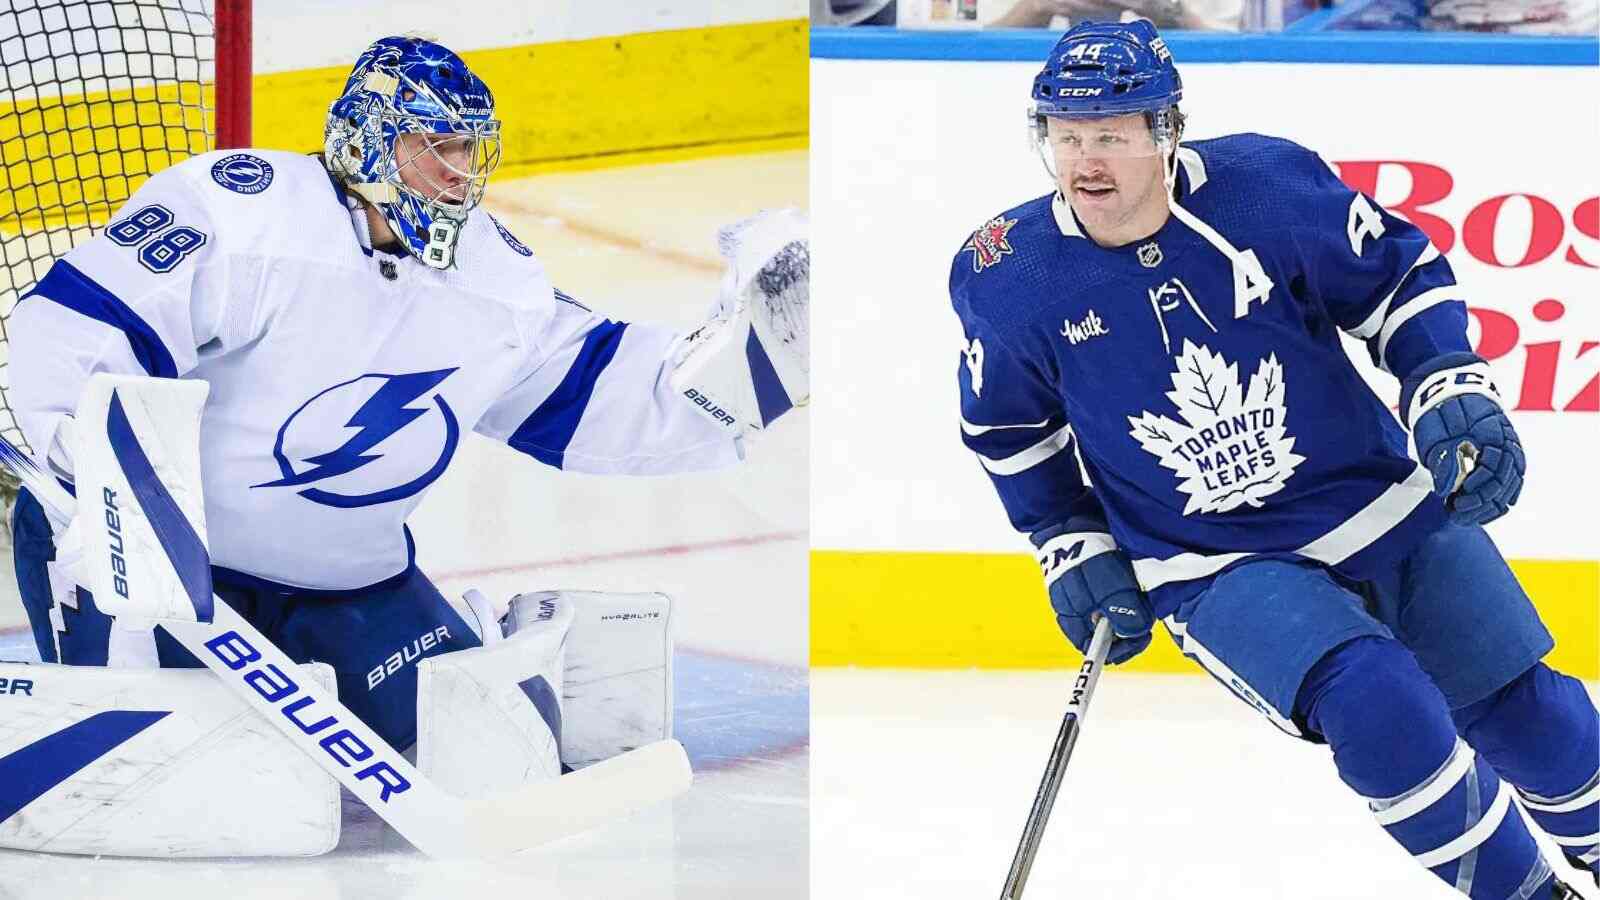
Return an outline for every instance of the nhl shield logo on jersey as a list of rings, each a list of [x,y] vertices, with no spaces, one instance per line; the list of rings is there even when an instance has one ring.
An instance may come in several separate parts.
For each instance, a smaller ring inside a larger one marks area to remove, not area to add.
[[[1186,339],[1172,376],[1173,390],[1166,395],[1178,410],[1179,420],[1148,411],[1128,418],[1133,439],[1179,477],[1178,490],[1189,497],[1182,514],[1227,512],[1243,505],[1261,507],[1267,497],[1280,491],[1305,457],[1293,452],[1296,440],[1286,432],[1284,370],[1274,354],[1261,361],[1246,390],[1239,380],[1238,365]]]
[[[962,249],[973,252],[972,263],[973,271],[977,273],[1000,262],[1004,256],[1015,253],[1007,238],[1008,233],[1018,223],[1017,219],[1008,220],[1003,217],[997,217],[990,220],[974,232]]]
[[[1158,243],[1153,240],[1137,248],[1136,254],[1141,265],[1147,268],[1156,268],[1163,260],[1163,255]]]
[[[211,176],[216,183],[233,192],[248,195],[257,194],[267,189],[273,181],[274,173],[272,166],[265,160],[252,154],[240,153],[227,156],[215,163],[211,169]]]
[[[296,409],[279,429],[272,453],[283,478],[251,486],[256,489],[295,487],[301,496],[315,503],[340,508],[353,508],[397,501],[417,494],[442,475],[460,440],[460,423],[441,393],[420,399],[457,370],[449,369],[398,375],[366,374],[323,390]]]

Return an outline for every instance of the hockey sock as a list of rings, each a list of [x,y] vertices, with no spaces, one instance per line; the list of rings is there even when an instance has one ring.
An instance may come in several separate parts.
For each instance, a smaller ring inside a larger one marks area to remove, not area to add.
[[[1363,637],[1344,643],[1317,662],[1298,691],[1295,716],[1329,742],[1340,778],[1366,800],[1379,824],[1426,868],[1468,897],[1524,900],[1549,898],[1554,877],[1520,816],[1510,809],[1511,792],[1491,766],[1458,736],[1445,699],[1420,668],[1411,652],[1392,638]]]
[[[1489,697],[1454,712],[1454,718],[1462,736],[1518,790],[1532,818],[1562,849],[1567,856],[1594,874],[1600,867],[1600,717],[1580,682],[1540,663]]]

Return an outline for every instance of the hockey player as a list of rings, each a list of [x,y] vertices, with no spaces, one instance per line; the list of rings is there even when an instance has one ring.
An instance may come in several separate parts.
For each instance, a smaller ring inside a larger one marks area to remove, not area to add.
[[[415,659],[476,646],[498,609],[470,627],[420,570],[405,520],[452,459],[464,431],[477,430],[557,468],[599,473],[651,474],[715,468],[741,459],[743,438],[800,401],[804,348],[793,329],[778,341],[760,325],[726,355],[717,348],[740,316],[730,293],[754,281],[799,283],[805,256],[797,216],[772,215],[726,231],[724,252],[735,260],[718,314],[692,334],[608,320],[553,287],[530,249],[478,206],[498,158],[499,130],[490,89],[454,53],[424,39],[390,37],[364,51],[330,110],[322,156],[255,150],[205,153],[154,175],[93,239],[69,252],[20,302],[12,319],[11,400],[26,436],[55,474],[70,483],[76,444],[71,413],[90,374],[108,372],[206,380],[211,386],[199,440],[215,593],[297,660],[330,663],[345,704],[397,748],[417,737]],[[71,559],[55,559],[55,535],[36,500],[23,496],[15,520],[18,578],[42,659],[80,665],[195,667],[197,661],[162,630],[112,621],[81,586]],[[687,359],[736,355],[758,410],[728,390],[685,381]]]
[[[1161,619],[1183,652],[1287,733],[1330,746],[1340,778],[1367,801],[1378,823],[1433,874],[1471,898],[1569,898],[1510,802],[1513,791],[1574,864],[1593,872],[1600,857],[1600,720],[1581,683],[1540,663],[1553,641],[1483,527],[1517,501],[1525,457],[1483,360],[1470,352],[1464,306],[1448,264],[1420,231],[1344,185],[1317,155],[1288,141],[1248,133],[1182,144],[1181,84],[1170,51],[1148,21],[1082,25],[1065,33],[1032,86],[1034,134],[1056,190],[987,221],[955,256],[949,288],[968,341],[958,371],[964,442],[979,455],[1013,524],[1035,544],[1059,626],[1081,651],[1101,615],[1114,624],[1113,663],[1128,660],[1149,645],[1153,620]],[[1365,340],[1373,361],[1402,382],[1399,424],[1341,350],[1340,329]]]

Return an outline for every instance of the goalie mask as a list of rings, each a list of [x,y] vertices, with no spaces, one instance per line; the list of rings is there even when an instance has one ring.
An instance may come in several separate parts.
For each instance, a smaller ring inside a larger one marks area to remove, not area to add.
[[[331,105],[325,133],[324,158],[330,170],[354,192],[379,209],[408,252],[433,269],[452,267],[458,238],[470,211],[482,200],[489,176],[499,161],[500,127],[491,92],[457,55],[437,44],[419,38],[387,37],[372,44],[358,59],[341,94]]]

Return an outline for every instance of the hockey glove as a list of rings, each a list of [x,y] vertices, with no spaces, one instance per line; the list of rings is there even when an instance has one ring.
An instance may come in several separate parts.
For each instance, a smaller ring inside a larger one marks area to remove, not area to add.
[[[1078,651],[1086,653],[1096,620],[1103,615],[1109,619],[1117,639],[1112,643],[1107,660],[1114,665],[1136,656],[1150,644],[1153,615],[1148,600],[1138,586],[1129,559],[1115,545],[1104,523],[1083,516],[1032,535],[1058,625]]]
[[[1470,353],[1450,353],[1429,362],[1403,380],[1400,408],[1412,433],[1418,460],[1430,470],[1436,494],[1446,497],[1450,520],[1457,525],[1485,524],[1505,514],[1520,496],[1525,469],[1525,455],[1517,435],[1501,406],[1485,361]]]

